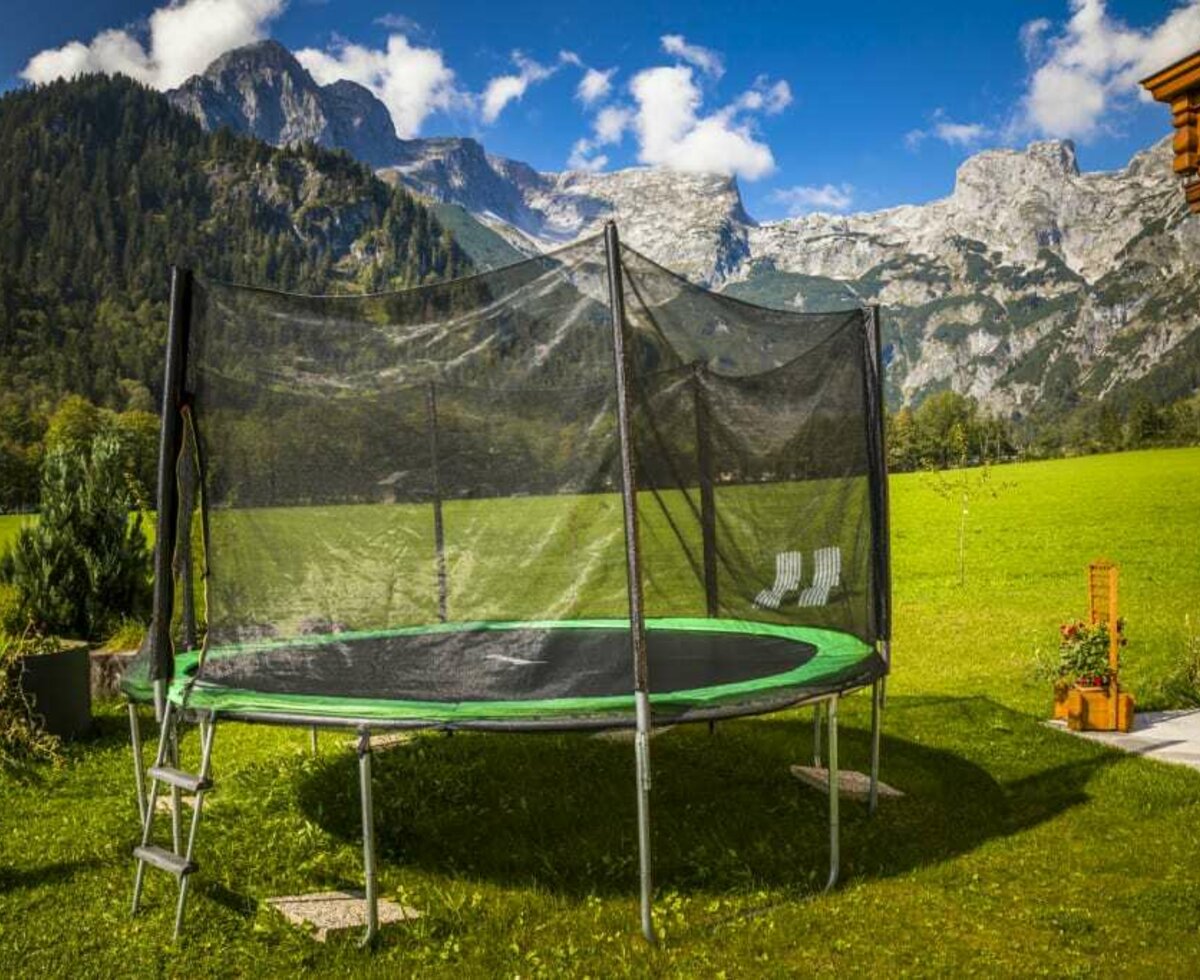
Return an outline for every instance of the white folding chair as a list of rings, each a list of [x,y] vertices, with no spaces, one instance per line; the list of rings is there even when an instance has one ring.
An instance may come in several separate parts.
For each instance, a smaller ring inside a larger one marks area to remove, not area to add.
[[[831,592],[840,585],[841,558],[840,547],[834,546],[819,549],[814,552],[814,575],[811,585],[799,593],[797,605],[801,607],[823,606],[828,603]]]
[[[754,604],[762,608],[777,609],[787,596],[799,590],[802,568],[802,556],[800,552],[790,551],[776,554],[776,566],[775,581],[772,587],[763,590],[755,597]]]

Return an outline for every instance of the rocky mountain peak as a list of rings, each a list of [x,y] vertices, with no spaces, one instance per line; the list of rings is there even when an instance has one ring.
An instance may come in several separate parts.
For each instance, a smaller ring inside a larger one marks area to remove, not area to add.
[[[1070,140],[1048,140],[1031,142],[1024,151],[1026,156],[1068,176],[1080,176],[1075,144]]]
[[[340,81],[321,87],[285,47],[269,39],[229,51],[212,63],[201,75],[194,76],[166,95],[176,106],[196,117],[209,131],[224,126],[279,146],[311,141],[330,148],[343,148],[368,165],[379,166],[394,162],[402,150],[387,108],[368,90],[354,82]]]
[[[306,72],[291,52],[277,41],[267,39],[227,51],[211,63],[201,76],[216,81],[253,73],[277,72],[289,74],[294,77],[307,76]]]

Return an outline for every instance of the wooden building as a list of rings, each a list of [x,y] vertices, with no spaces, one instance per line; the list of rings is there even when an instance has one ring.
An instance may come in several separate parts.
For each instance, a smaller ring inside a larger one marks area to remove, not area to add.
[[[1192,213],[1200,213],[1200,50],[1141,81],[1141,85],[1148,90],[1155,100],[1170,105],[1175,129],[1174,146],[1174,172],[1184,181],[1184,191]]]

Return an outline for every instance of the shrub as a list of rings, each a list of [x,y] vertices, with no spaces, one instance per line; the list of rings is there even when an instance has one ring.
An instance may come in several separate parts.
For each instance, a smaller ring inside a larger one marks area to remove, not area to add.
[[[130,517],[134,498],[124,470],[122,444],[113,434],[101,433],[84,449],[61,445],[50,451],[44,460],[41,477],[41,514],[37,523],[23,527],[11,548],[0,560],[0,580],[10,582],[18,591],[21,616],[39,632],[96,638],[128,616],[144,616],[148,611],[150,592],[149,553],[142,530],[140,513]]]
[[[59,760],[59,740],[42,729],[40,720],[21,687],[20,678],[25,657],[51,651],[55,648],[51,641],[28,637],[21,638],[0,634],[0,772],[20,771],[29,762]]]

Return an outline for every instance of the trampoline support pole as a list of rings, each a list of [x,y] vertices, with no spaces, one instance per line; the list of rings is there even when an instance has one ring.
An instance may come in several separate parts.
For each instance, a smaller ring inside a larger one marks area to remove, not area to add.
[[[655,940],[651,911],[652,889],[652,874],[650,840],[649,794],[651,787],[651,776],[649,750],[651,719],[649,696],[646,691],[637,691],[635,695],[637,729],[635,742],[636,748],[636,768],[638,795],[637,813],[638,827],[641,925],[643,934],[647,941],[653,944]]]
[[[821,768],[822,760],[822,701],[817,701],[814,706],[813,733],[813,758],[812,762],[814,768]]]
[[[882,679],[878,679],[872,685],[871,692],[872,702],[870,777],[868,808],[869,814],[874,815],[878,806],[878,796],[881,740],[881,724],[883,685]]]
[[[128,709],[135,781],[139,819],[141,823],[145,823],[145,784],[144,761],[142,755],[142,748],[141,727],[136,704],[132,701],[128,701]]]
[[[829,807],[830,859],[829,875],[825,891],[831,890],[837,883],[840,870],[840,786],[838,744],[838,696],[834,695],[828,702],[828,750],[829,760],[828,773]]]
[[[310,752],[313,757],[318,756],[318,730],[316,725],[310,727]]]
[[[357,748],[359,764],[361,803],[362,813],[366,917],[366,929],[360,945],[366,946],[374,942],[378,934],[378,916],[372,778],[372,754],[369,728],[359,728]]]

